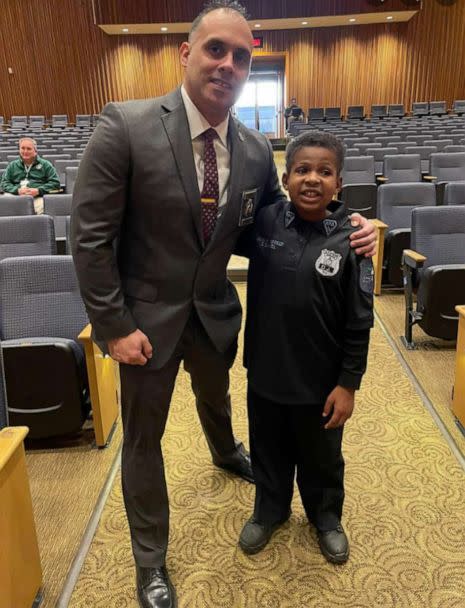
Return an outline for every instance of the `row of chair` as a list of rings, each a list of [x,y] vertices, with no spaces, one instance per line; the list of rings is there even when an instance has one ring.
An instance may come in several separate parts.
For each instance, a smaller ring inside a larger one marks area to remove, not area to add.
[[[428,102],[413,102],[411,114],[415,117],[428,116],[442,116],[448,113],[446,101],[432,101]],[[407,114],[404,104],[373,104],[370,113],[372,119],[395,118],[403,118]],[[322,121],[343,120],[342,108],[339,106],[334,107],[312,107],[308,109],[307,116],[308,122],[315,121]],[[348,120],[364,120],[366,116],[364,105],[353,105],[347,107],[347,113],[345,117]],[[450,110],[459,116],[465,113],[465,100],[456,100]]]
[[[45,115],[32,115],[28,116],[24,115],[19,115],[11,116],[9,123],[10,128],[16,129],[33,128],[41,129],[49,125],[53,127],[68,127],[69,123],[68,115],[64,114],[54,114],[49,121],[47,121]],[[76,127],[91,127],[96,125],[99,118],[99,114],[76,114],[74,123]],[[5,124],[3,115],[0,118],[0,125]]]

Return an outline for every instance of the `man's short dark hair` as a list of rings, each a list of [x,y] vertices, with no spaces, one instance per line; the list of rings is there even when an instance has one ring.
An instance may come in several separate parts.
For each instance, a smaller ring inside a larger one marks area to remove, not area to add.
[[[336,157],[338,175],[343,170],[345,151],[342,141],[330,133],[314,130],[310,131],[305,131],[290,141],[286,149],[286,172],[289,173],[296,154],[302,147],[321,147],[333,151]]]
[[[193,34],[198,28],[203,18],[209,13],[215,10],[222,9],[226,9],[237,13],[246,19],[248,19],[248,15],[245,7],[236,0],[211,0],[207,2],[202,10],[193,21],[189,35],[189,42],[191,39]]]

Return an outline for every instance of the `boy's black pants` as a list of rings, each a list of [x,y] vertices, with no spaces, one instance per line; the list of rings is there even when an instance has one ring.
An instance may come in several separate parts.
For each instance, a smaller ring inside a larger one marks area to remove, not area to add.
[[[324,405],[289,405],[274,402],[260,396],[249,387],[248,392],[248,406],[250,441],[250,450],[256,486],[254,517],[261,523],[273,524],[286,519],[290,511],[295,472],[297,468],[297,482],[304,508],[309,520],[320,530],[332,530],[340,523],[344,497],[344,462],[341,450],[343,427],[327,430],[323,428],[327,420],[321,416]]]

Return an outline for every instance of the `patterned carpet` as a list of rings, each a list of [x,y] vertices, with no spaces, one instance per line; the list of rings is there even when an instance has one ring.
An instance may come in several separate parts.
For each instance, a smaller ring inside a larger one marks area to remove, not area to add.
[[[164,441],[164,448],[171,505],[171,533],[168,565],[179,596],[179,608],[465,608],[465,476],[420,400],[379,328],[375,327],[372,336],[368,373],[358,397],[355,414],[346,429],[344,445],[347,464],[345,517],[344,522],[351,541],[351,558],[345,566],[334,566],[327,563],[318,551],[315,531],[308,526],[297,493],[294,499],[292,517],[263,552],[248,558],[237,548],[237,537],[251,510],[254,488],[214,468],[210,461],[197,418],[187,375],[180,373]],[[108,500],[98,529],[70,603],[71,607],[114,608],[136,607],[133,564],[119,478],[117,479]],[[246,381],[239,357],[232,372],[232,390],[236,435],[246,438],[245,391]],[[238,286],[243,299],[246,287]]]

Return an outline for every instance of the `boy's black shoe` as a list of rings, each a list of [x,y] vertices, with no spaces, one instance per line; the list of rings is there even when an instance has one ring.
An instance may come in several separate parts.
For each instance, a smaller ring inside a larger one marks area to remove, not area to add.
[[[172,584],[165,566],[154,568],[141,567],[136,565],[137,597],[141,608],[177,608],[177,600],[175,590]]]
[[[252,516],[245,524],[240,534],[239,543],[240,548],[247,554],[255,554],[262,550],[268,543],[275,531],[289,519],[289,514],[286,518],[273,524],[269,524],[261,523]]]
[[[348,560],[349,554],[349,542],[342,525],[338,525],[334,530],[317,530],[318,540],[321,552],[328,561],[337,564],[343,564]]]

